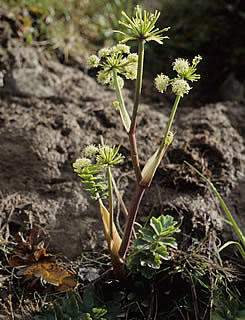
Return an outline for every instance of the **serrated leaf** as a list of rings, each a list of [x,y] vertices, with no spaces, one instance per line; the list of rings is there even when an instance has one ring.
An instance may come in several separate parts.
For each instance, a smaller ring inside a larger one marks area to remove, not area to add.
[[[138,250],[145,248],[148,246],[149,246],[149,242],[148,242],[141,238],[137,238],[139,239],[134,240],[134,246],[137,247]]]
[[[168,259],[168,253],[166,248],[162,246],[160,248],[159,246],[156,250],[156,251],[160,256],[161,258],[165,260]]]
[[[160,234],[162,231],[162,227],[163,225],[161,221],[158,221],[160,220],[154,217],[152,217],[150,223],[150,225],[153,229],[157,235],[161,235]]]
[[[150,243],[153,243],[155,241],[155,237],[153,236],[155,236],[153,230],[152,230],[148,228],[145,228],[139,231],[139,232],[142,236],[144,240]]]
[[[169,246],[173,248],[177,249],[177,244],[175,238],[171,237],[167,237],[162,239],[158,242],[160,244],[158,245],[165,246]]]
[[[173,218],[172,216],[166,215],[167,216],[161,215],[159,218],[160,221],[162,225],[162,231],[168,230],[169,228],[174,226],[176,223]]]

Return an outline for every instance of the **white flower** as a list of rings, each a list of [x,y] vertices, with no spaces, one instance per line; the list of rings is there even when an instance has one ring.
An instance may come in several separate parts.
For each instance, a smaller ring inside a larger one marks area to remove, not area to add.
[[[73,167],[77,169],[79,171],[86,167],[87,167],[91,164],[91,160],[86,158],[78,158],[74,164],[73,163]]]
[[[184,94],[188,94],[191,88],[187,82],[186,80],[180,79],[174,79],[171,85],[172,85],[172,89],[173,93],[177,95],[178,96],[183,97]]]
[[[127,56],[127,61],[130,62],[134,62],[134,63],[138,62],[138,54],[134,53],[132,53]]]
[[[181,75],[187,73],[189,70],[190,66],[188,60],[180,58],[178,58],[174,61],[173,66],[173,70],[174,70],[179,74]]]
[[[91,55],[88,59],[88,68],[94,68],[98,67],[100,60],[100,58],[99,57],[95,55]]]
[[[107,48],[103,48],[99,50],[98,54],[99,58],[105,57],[106,56],[110,54],[111,53],[111,49]]]
[[[159,74],[161,75],[157,75],[157,77],[155,79],[155,86],[158,91],[162,93],[166,90],[169,83],[169,77],[163,74]]]
[[[97,147],[93,144],[86,146],[84,150],[84,154],[86,158],[92,158],[97,152],[98,154],[98,147]]]
[[[104,85],[109,83],[111,80],[112,75],[107,71],[101,70],[103,71],[99,71],[97,75],[98,82]]]
[[[122,53],[129,54],[130,52],[130,47],[124,44],[117,44],[116,46],[112,47],[112,51],[116,53]]]
[[[132,80],[136,79],[137,75],[137,65],[136,63],[132,63],[126,66],[125,67],[125,72],[124,74],[127,79],[131,79]]]

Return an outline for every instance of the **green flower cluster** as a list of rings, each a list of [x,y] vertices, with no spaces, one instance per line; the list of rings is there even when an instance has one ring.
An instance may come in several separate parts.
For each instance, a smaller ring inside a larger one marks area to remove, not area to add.
[[[85,190],[91,193],[91,198],[96,200],[101,199],[107,198],[108,194],[107,192],[108,186],[105,178],[104,171],[105,167],[111,167],[118,164],[123,160],[123,156],[119,153],[118,153],[120,146],[116,147],[116,146],[111,147],[107,145],[101,146],[99,145],[98,147],[92,144],[85,148],[81,157],[77,159],[73,165],[74,170],[78,175],[81,179],[81,181],[85,186]]]
[[[93,55],[89,57],[88,62],[88,68],[94,68],[101,67],[101,69],[98,73],[97,78],[100,83],[104,85],[106,84],[110,84],[111,88],[115,89],[115,84],[113,74],[113,69],[117,74],[121,74],[124,78],[133,80],[136,79],[137,74],[137,70],[138,56],[136,53],[130,53],[130,47],[124,44],[119,44],[110,48],[103,48],[99,50],[98,55]],[[117,79],[119,87],[122,88],[124,84],[123,78],[117,75]]]
[[[124,32],[116,30],[114,31],[123,35],[124,39],[120,43],[125,43],[130,40],[143,40],[148,42],[150,41],[154,41],[160,44],[163,44],[163,39],[167,39],[167,36],[162,36],[162,33],[168,31],[169,27],[159,30],[159,28],[156,28],[155,25],[160,16],[160,12],[156,10],[154,13],[148,12],[144,10],[138,5],[135,9],[136,13],[135,17],[131,18],[123,11],[122,14],[126,21],[119,21],[119,24],[123,25],[127,30],[127,32]]]
[[[202,60],[202,57],[199,55],[192,60],[192,64],[190,65],[189,61],[185,59],[179,58],[176,59],[173,64],[173,70],[177,72],[177,77],[172,79],[169,79],[169,77],[163,74],[158,75],[155,79],[155,85],[158,91],[162,93],[167,89],[168,85],[171,85],[173,93],[177,95],[178,96],[183,97],[184,94],[188,94],[191,89],[191,88],[187,81],[192,81],[190,82],[196,81],[200,79],[200,75],[195,73],[197,64]]]

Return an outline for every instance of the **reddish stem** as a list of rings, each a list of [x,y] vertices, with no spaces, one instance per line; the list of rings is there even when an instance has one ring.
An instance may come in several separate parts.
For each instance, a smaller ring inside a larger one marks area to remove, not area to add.
[[[119,256],[124,260],[125,257],[128,249],[131,237],[134,224],[137,214],[142,198],[147,187],[137,184],[133,199],[132,199],[130,208],[129,213],[127,218],[121,245],[119,251]]]
[[[133,165],[133,167],[136,177],[138,185],[142,179],[141,169],[140,168],[138,155],[136,141],[135,131],[132,132],[131,129],[128,134],[130,143],[130,147],[131,157]]]

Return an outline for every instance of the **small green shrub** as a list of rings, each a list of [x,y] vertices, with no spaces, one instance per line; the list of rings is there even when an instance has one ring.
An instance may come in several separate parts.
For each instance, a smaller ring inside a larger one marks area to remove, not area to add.
[[[147,226],[143,228],[139,229],[136,240],[134,240],[130,250],[130,254],[126,262],[127,268],[131,273],[136,274],[140,274],[148,279],[152,278],[156,271],[156,270],[160,269],[163,260],[168,260],[169,256],[168,252],[167,247],[177,248],[177,244],[174,237],[171,236],[173,233],[180,232],[180,229],[176,226],[177,222],[173,220],[173,217],[166,215],[167,216],[162,215],[158,218],[152,217],[150,223],[150,227]]]

